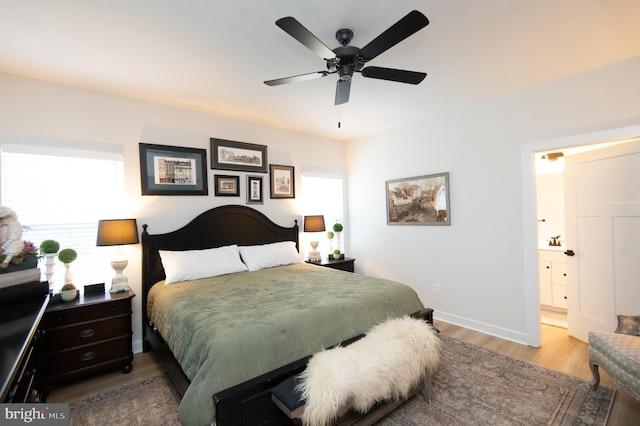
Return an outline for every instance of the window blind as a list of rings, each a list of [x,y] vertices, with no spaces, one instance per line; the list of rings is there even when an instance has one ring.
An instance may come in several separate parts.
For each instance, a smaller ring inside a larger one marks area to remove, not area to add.
[[[111,152],[88,151],[41,146],[30,146],[3,144],[0,150],[0,200],[3,205],[13,209],[24,228],[23,239],[34,242],[37,246],[45,239],[53,239],[59,242],[62,248],[72,248],[78,252],[78,259],[72,263],[73,282],[79,287],[98,282],[104,282],[113,275],[110,265],[111,254],[108,248],[95,247],[98,219],[118,218],[118,212],[122,211],[124,188],[123,155]],[[58,289],[64,282],[64,266],[56,259],[54,286]],[[44,259],[40,265],[44,278]]]

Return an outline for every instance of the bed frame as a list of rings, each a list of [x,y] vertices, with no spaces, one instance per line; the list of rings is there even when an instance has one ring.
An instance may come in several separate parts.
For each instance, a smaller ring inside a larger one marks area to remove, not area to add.
[[[147,232],[148,224],[143,224],[142,241],[142,313],[143,347],[144,352],[154,350],[182,396],[189,385],[189,381],[175,358],[160,335],[149,322],[146,309],[148,292],[154,284],[165,278],[164,272],[158,250],[190,250],[212,248],[233,244],[242,245],[255,245],[286,241],[293,241],[299,250],[299,231],[297,219],[292,227],[283,227],[274,223],[262,213],[249,207],[237,205],[228,205],[211,209],[199,215],[182,228],[169,233],[152,235]],[[258,377],[218,393],[212,396],[216,407],[216,425],[221,426],[229,424],[236,425],[275,425],[286,424],[290,421],[271,400],[270,389],[286,379],[303,371],[311,355]],[[427,308],[413,315],[433,324],[432,310]],[[343,344],[344,345],[363,336],[356,336]]]

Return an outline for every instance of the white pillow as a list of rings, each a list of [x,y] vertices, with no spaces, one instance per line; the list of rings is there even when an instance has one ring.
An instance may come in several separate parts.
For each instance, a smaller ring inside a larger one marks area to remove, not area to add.
[[[230,245],[217,248],[200,250],[174,251],[159,250],[159,252],[166,277],[165,284],[170,284],[183,281],[192,280],[237,272],[246,271],[247,269],[246,265],[241,261],[237,245]]]
[[[255,271],[266,268],[297,263],[302,263],[304,260],[301,254],[299,254],[293,241],[280,242],[262,245],[248,246],[243,246],[239,247],[240,254],[244,263],[245,263],[250,271]]]

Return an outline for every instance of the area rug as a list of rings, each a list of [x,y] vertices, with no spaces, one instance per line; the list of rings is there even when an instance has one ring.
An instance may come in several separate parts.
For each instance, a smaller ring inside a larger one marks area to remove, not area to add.
[[[602,386],[596,391],[591,391],[586,381],[531,364],[442,335],[443,342],[440,368],[434,376],[434,401],[427,405],[420,393],[378,422],[377,426],[443,425],[605,425],[614,395],[613,389]],[[168,377],[163,372],[152,376],[134,381],[124,386],[107,390],[87,397],[71,404],[71,425],[179,425],[177,418],[179,396]]]
[[[434,401],[428,405],[420,395],[415,396],[379,422],[378,426],[403,425],[588,425],[605,425],[614,397],[614,390],[601,386],[593,392],[587,382],[581,379],[541,367],[442,335],[443,342],[440,368],[434,376]]]
[[[177,415],[180,396],[168,376],[164,373],[158,373],[154,375],[139,379],[122,386],[109,389],[83,398],[70,404],[70,426],[119,426],[132,425],[167,426],[180,425]]]

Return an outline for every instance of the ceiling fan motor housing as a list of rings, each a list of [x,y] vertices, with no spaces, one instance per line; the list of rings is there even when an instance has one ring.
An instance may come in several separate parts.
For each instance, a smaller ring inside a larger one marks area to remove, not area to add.
[[[336,56],[336,58],[327,61],[327,67],[330,72],[337,72],[341,80],[345,80],[350,79],[354,72],[355,71],[360,71],[365,63],[361,60],[358,54],[360,49],[354,46],[343,45],[333,50]]]

